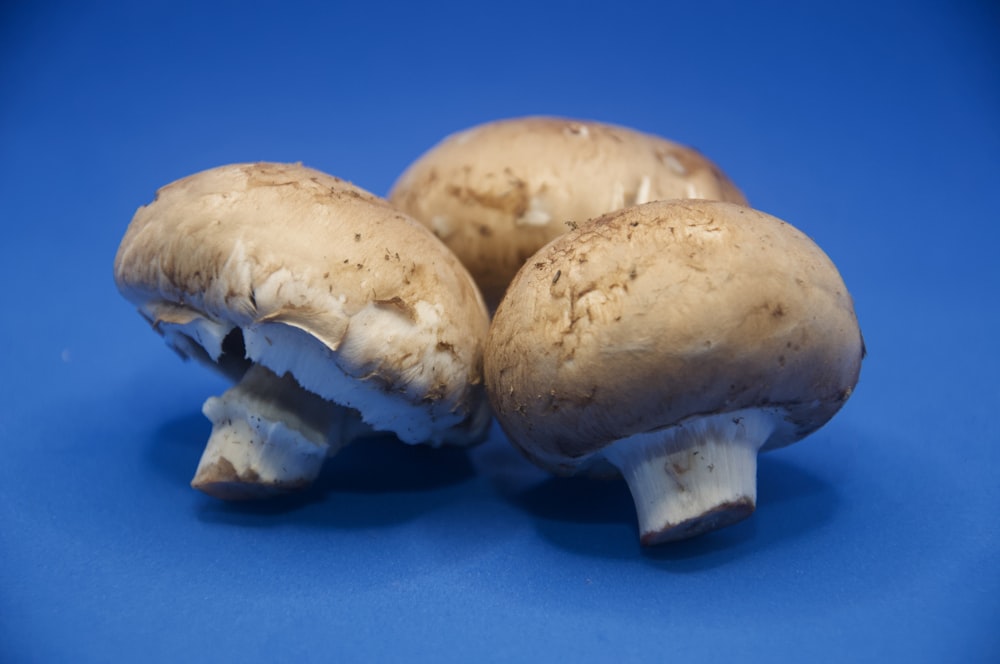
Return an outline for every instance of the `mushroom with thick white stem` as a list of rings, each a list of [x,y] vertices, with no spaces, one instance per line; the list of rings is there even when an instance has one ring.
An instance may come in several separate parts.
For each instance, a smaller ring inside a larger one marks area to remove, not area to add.
[[[703,201],[652,202],[603,216],[549,243],[520,270],[494,315],[485,351],[486,386],[496,417],[512,443],[536,463],[557,473],[621,473],[635,500],[642,543],[649,544],[689,537],[739,521],[755,510],[757,451],[795,442],[825,424],[849,398],[858,380],[864,347],[850,295],[833,263],[806,235],[779,219],[740,205]]]
[[[220,396],[208,399],[202,409],[214,427],[192,485],[220,498],[253,498],[307,486],[317,475],[325,458],[353,439],[374,431],[392,432],[405,443],[470,444],[484,438],[491,417],[482,384],[482,348],[489,320],[481,295],[463,266],[430,232],[380,199],[338,178],[295,164],[258,163],[223,166],[183,178],[159,190],[154,201],[136,212],[114,259],[117,287],[177,352],[215,367],[239,383]]]
[[[580,222],[623,207],[663,199],[712,199],[746,204],[743,195],[717,166],[695,150],[660,137],[619,126],[592,121],[540,116],[508,119],[483,124],[447,137],[408,167],[389,192],[390,201],[434,231],[461,259],[478,283],[490,308],[497,305],[506,287],[523,263],[548,241],[568,230],[566,222]]]

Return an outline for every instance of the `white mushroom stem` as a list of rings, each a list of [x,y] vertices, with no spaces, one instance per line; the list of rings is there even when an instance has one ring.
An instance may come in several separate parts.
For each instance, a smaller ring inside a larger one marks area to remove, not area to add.
[[[645,546],[687,538],[734,523],[750,515],[755,510],[757,454],[779,422],[777,412],[760,409],[747,409],[728,413],[698,417],[660,431],[635,435],[619,440],[604,453],[605,459],[620,470],[632,493],[638,517],[641,540]]]
[[[303,389],[290,374],[279,376],[262,365],[255,364],[246,373],[239,383],[220,396],[208,398],[202,412],[213,422],[213,430],[191,485],[211,495],[226,499],[251,499],[303,488],[316,478],[326,457],[335,453],[354,438],[372,430],[362,423],[356,412],[326,400]]]

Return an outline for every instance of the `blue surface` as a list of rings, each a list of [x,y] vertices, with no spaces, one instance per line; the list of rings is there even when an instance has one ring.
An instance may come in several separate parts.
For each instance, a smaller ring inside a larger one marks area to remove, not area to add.
[[[1000,22],[991,2],[873,3],[610,3],[392,4],[184,2],[23,4],[0,9],[0,283],[4,283],[0,347],[0,662],[495,660],[821,661],[1000,662],[1000,383],[997,189],[1000,173]],[[383,194],[410,160],[448,133],[486,120],[532,113],[560,114],[621,123],[696,146],[724,167],[757,207],[803,228],[834,258],[854,296],[869,350],[859,388],[840,416],[804,442],[761,458],[759,511],[738,526],[678,545],[640,551],[626,485],[551,478],[524,462],[499,435],[467,454],[381,444],[345,450],[308,494],[265,505],[223,505],[187,487],[209,427],[199,405],[224,385],[199,367],[179,362],[116,292],[110,275],[115,248],[132,214],[160,185],[199,169],[244,160],[301,161]]]

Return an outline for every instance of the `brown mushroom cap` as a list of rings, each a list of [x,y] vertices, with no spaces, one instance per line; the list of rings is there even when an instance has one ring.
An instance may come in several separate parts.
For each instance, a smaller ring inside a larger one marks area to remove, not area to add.
[[[520,266],[545,243],[568,230],[566,221],[580,222],[626,206],[654,200],[682,198],[714,199],[746,204],[744,196],[717,166],[694,150],[665,139],[622,127],[595,122],[547,117],[529,117],[489,123],[452,135],[428,151],[406,170],[388,195],[393,204],[431,228],[462,260],[483,292],[487,303],[494,307]]]
[[[806,235],[779,219],[737,204],[702,201],[652,202],[610,213],[550,242],[520,270],[495,314],[487,342],[485,361],[487,388],[497,418],[512,442],[538,463],[554,471],[571,472],[600,460],[605,449],[619,439],[665,429],[709,415],[762,408],[779,414],[782,420],[764,442],[764,448],[790,444],[821,426],[841,408],[857,383],[864,348],[850,295],[832,262]]]
[[[409,443],[448,438],[448,429],[478,422],[473,438],[482,433],[484,401],[481,383],[481,348],[489,318],[474,283],[457,259],[427,230],[377,197],[336,177],[296,164],[255,163],[224,166],[183,178],[159,190],[154,201],[138,210],[115,256],[115,280],[121,292],[182,355],[224,364],[237,379],[252,360],[280,375],[290,373],[308,392],[358,410],[373,427],[394,432]],[[246,362],[224,363],[227,341],[235,329],[245,338]]]

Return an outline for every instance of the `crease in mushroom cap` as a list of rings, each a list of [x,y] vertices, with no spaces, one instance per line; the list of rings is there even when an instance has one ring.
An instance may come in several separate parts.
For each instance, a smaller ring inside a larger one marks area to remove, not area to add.
[[[635,500],[644,544],[692,536],[742,519],[755,509],[757,451],[793,443],[820,427],[841,408],[857,384],[864,347],[850,296],[833,263],[808,237],[783,221],[741,205],[703,201],[653,202],[606,215],[550,242],[519,272],[493,317],[485,358],[487,389],[498,421],[514,445],[536,463],[557,473],[618,471],[627,480]]]
[[[480,125],[447,137],[411,164],[394,185],[388,198],[401,209],[428,226],[458,255],[477,281],[489,305],[494,308],[517,270],[541,246],[567,230],[566,221],[580,222],[623,207],[663,199],[714,199],[746,204],[744,196],[716,165],[693,149],[660,137],[623,127],[591,121],[539,116],[503,120]]]
[[[470,444],[484,438],[490,417],[482,386],[481,353],[489,320],[481,296],[465,269],[433,235],[384,201],[347,182],[297,164],[256,163],[225,166],[195,174],[162,188],[153,203],[138,210],[115,256],[115,278],[120,291],[182,357],[192,357],[241,382],[222,396],[207,400],[204,410],[216,426],[194,482],[199,488],[224,497],[252,497],[308,484],[318,472],[323,458],[354,437],[376,430],[391,432],[407,443]]]

